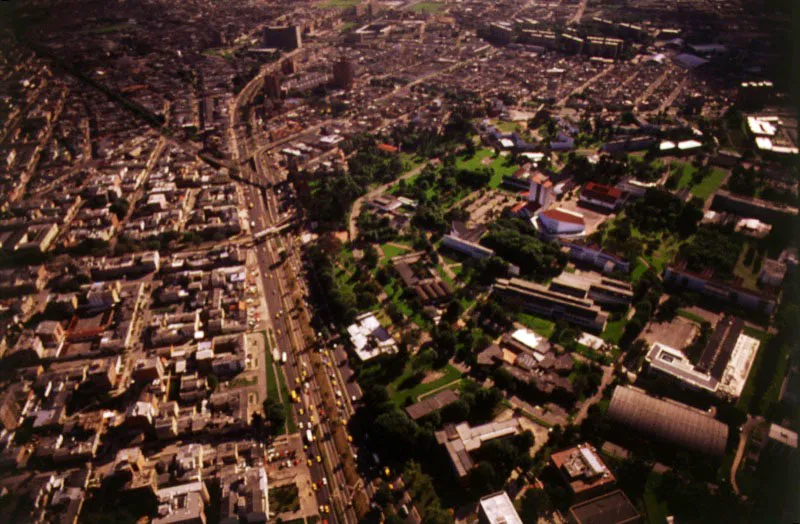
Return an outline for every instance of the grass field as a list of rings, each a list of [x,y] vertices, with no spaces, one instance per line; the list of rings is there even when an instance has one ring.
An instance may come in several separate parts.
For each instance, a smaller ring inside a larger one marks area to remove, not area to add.
[[[407,399],[416,400],[417,397],[435,389],[440,388],[453,382],[459,380],[462,376],[461,372],[449,364],[442,369],[444,374],[440,377],[428,383],[422,383],[410,388],[398,391],[397,387],[414,374],[414,371],[409,364],[403,374],[389,385],[389,389],[392,401],[398,406],[403,407]]]
[[[744,327],[743,334],[756,338],[761,341],[761,345],[757,354],[746,383],[742,391],[742,393],[737,403],[737,407],[748,411],[755,405],[754,400],[754,396],[756,392],[759,373],[765,372],[763,368],[767,347],[771,337],[768,333],[748,327]]]
[[[426,1],[422,1],[412,6],[411,10],[419,14],[435,14],[441,12],[445,7],[444,2]]]
[[[660,235],[659,239],[660,243],[651,255],[645,257],[646,260],[657,273],[661,274],[668,263],[673,259],[680,249],[681,241],[675,236],[665,232]]]
[[[350,8],[360,4],[362,0],[327,0],[319,4],[319,7],[331,9],[342,9],[342,10]]]
[[[658,496],[656,492],[661,484],[661,475],[656,473],[651,472],[648,476],[646,481],[645,488],[642,498],[642,508],[644,511],[647,522],[653,524],[662,524],[667,522],[667,518],[670,514],[669,509],[663,498]]]
[[[504,121],[495,121],[494,125],[501,131],[505,133],[512,133],[517,130],[518,124],[514,122]]]
[[[725,171],[718,169],[713,169],[710,175],[706,177],[703,181],[691,188],[691,192],[693,196],[698,197],[704,200],[707,198],[720,186],[726,175]]]
[[[636,283],[643,274],[647,272],[648,266],[641,258],[637,259],[637,260],[631,273],[631,278],[632,282]]]
[[[688,188],[693,196],[698,197],[704,200],[707,198],[720,186],[726,175],[726,171],[716,168],[712,169],[710,174],[704,178],[701,182],[695,185],[692,180],[693,175],[697,172],[697,168],[690,163],[678,162],[673,162],[672,166],[676,171],[680,169],[682,173],[678,183],[678,189]]]
[[[746,242],[742,248],[738,259],[734,269],[734,275],[740,279],[743,287],[754,290],[758,290],[758,278],[761,267],[760,259],[758,255],[752,257],[750,265],[745,263],[750,245]]]
[[[408,253],[412,250],[410,245],[407,249],[403,249],[395,245],[391,245],[387,243],[380,246],[384,256],[383,258],[388,261],[390,259],[396,256],[402,255]]]
[[[615,321],[607,321],[606,327],[600,337],[607,342],[617,344],[621,338],[625,330],[627,323],[627,318],[624,317]]]
[[[265,365],[266,369],[267,389],[267,396],[273,398],[282,398],[286,411],[286,417],[288,432],[293,433],[297,430],[292,413],[292,408],[289,394],[282,371],[278,367],[274,365],[274,360],[272,356],[271,346],[266,331],[261,331],[264,337],[266,350],[265,355],[266,360]],[[277,433],[282,435],[287,430],[283,429]]]
[[[518,321],[543,337],[548,338],[552,335],[555,329],[555,322],[525,313],[520,313],[517,317]]]

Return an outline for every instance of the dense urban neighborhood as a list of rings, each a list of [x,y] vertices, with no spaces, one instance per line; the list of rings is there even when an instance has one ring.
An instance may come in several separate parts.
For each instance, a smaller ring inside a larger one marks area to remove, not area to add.
[[[158,0],[19,0],[0,4],[0,522],[201,524],[212,523],[596,524],[799,521],[800,333],[798,150],[797,6],[789,0]]]

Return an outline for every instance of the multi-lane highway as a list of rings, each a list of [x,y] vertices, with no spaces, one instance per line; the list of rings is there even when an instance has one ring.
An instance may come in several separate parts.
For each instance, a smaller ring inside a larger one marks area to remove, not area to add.
[[[308,463],[321,516],[333,522],[356,522],[357,518],[351,503],[352,493],[343,470],[341,447],[337,449],[332,437],[338,426],[345,424],[352,411],[352,398],[361,396],[356,384],[345,382],[342,375],[349,377],[352,372],[347,368],[342,372],[336,366],[347,359],[342,352],[335,356],[318,342],[311,328],[307,305],[308,294],[303,279],[303,263],[294,245],[297,240],[291,232],[268,236],[254,243],[269,318],[267,323],[272,333],[273,353],[281,356],[286,353],[286,363],[280,363],[289,390],[297,396],[297,401],[292,402],[292,415],[306,442]],[[278,189],[283,183],[277,170],[264,165],[264,158],[255,157],[255,171],[247,164],[241,166],[240,179],[259,183],[243,187],[252,231],[262,231],[285,221],[293,198],[288,188]],[[239,131],[235,126],[230,133],[235,158],[248,158],[248,141],[238,136]],[[314,441],[308,442],[305,434],[310,428]],[[348,444],[346,453],[353,453]],[[237,116],[230,121],[236,125]]]

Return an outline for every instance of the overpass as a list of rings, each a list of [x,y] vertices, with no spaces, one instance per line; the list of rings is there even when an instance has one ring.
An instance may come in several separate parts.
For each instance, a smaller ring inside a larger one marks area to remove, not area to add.
[[[253,234],[253,238],[254,244],[262,241],[267,237],[279,234],[294,226],[295,222],[293,216],[288,216],[277,223]]]

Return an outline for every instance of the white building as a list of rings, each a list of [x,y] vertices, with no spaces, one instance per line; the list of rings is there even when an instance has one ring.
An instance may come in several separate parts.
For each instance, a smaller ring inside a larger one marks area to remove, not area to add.
[[[347,328],[351,342],[357,355],[362,361],[366,361],[376,357],[382,354],[389,354],[396,353],[397,349],[397,344],[385,328],[381,326],[379,321],[372,312],[367,312],[356,318],[356,322]]]
[[[583,216],[578,213],[562,209],[551,209],[540,212],[533,220],[533,224],[543,237],[547,238],[568,237],[579,237],[584,235],[586,226]]]
[[[504,490],[490,495],[485,496],[480,499],[480,515],[481,521],[490,524],[522,524],[522,521],[513,504],[509,496]]]

